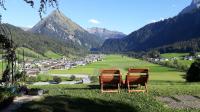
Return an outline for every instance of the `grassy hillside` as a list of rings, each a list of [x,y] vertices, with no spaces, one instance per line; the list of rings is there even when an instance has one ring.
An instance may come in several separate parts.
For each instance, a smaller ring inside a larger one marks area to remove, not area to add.
[[[47,51],[44,55],[48,58],[57,59],[62,58],[62,55],[58,54],[55,53],[51,51]]]
[[[38,53],[37,53],[34,51],[30,49],[22,47],[19,48],[17,48],[16,53],[19,60],[22,60],[23,58],[23,51],[24,49],[25,60],[40,59],[48,59],[46,58],[57,59],[62,58],[62,55],[54,53],[55,52],[49,51],[45,53],[44,52],[44,56]]]
[[[70,55],[68,54],[76,55],[76,52],[74,51],[82,51],[82,49],[81,49],[76,46],[72,46],[71,44],[66,44],[66,41],[62,41],[56,38],[50,37],[43,35],[34,34],[29,32],[24,31],[20,28],[9,24],[3,24],[4,26],[5,27],[9,29],[12,33],[13,40],[15,45],[17,45],[19,47],[25,47],[30,49],[38,53],[43,54],[49,50],[54,52],[57,53],[65,55]],[[0,32],[2,32],[2,29],[0,29]]]
[[[46,58],[44,56],[38,53],[37,53],[34,51],[30,49],[22,47],[18,47],[20,48],[17,48],[16,53],[22,55],[23,55],[23,51],[24,51],[24,55],[28,57],[37,58],[41,59]]]
[[[24,52],[24,59],[27,60],[39,59],[43,59],[47,58],[42,55],[38,53],[37,53],[34,51],[30,49],[22,47],[20,47],[16,49],[16,54],[19,61],[22,61],[23,59],[23,50]]]
[[[161,54],[161,57],[166,58],[171,58],[176,57],[180,59],[177,60],[177,61],[179,64],[184,65],[190,67],[190,65],[195,61],[193,60],[185,60],[179,58],[181,58],[185,57],[183,56],[187,56],[190,54],[188,53],[164,53],[166,54]],[[175,61],[171,60],[168,62],[172,63]],[[197,52],[197,54],[198,54],[198,53]]]
[[[180,57],[186,56],[190,54],[188,53],[164,53],[166,54],[161,54],[161,57],[167,58]]]
[[[79,67],[72,70],[66,71],[62,73],[81,73],[86,72],[92,75],[98,75],[98,70],[101,68],[109,68],[116,67],[121,69],[124,76],[127,71],[127,68],[134,66],[134,67],[139,68],[149,68],[150,72],[150,81],[148,84],[149,91],[148,94],[140,93],[127,93],[127,90],[124,88],[122,88],[120,93],[106,93],[102,94],[100,93],[99,84],[79,85],[59,85],[37,86],[30,86],[30,88],[41,88],[49,91],[47,95],[44,96],[41,101],[34,101],[24,104],[19,108],[17,112],[23,112],[38,111],[42,112],[45,111],[50,112],[55,110],[58,112],[119,112],[199,112],[199,110],[189,108],[187,109],[173,109],[169,108],[166,104],[160,102],[155,99],[159,96],[166,96],[174,98],[177,95],[192,95],[200,98],[200,83],[186,83],[182,76],[184,73],[176,71],[175,69],[164,67],[136,59],[131,59],[131,58],[112,55],[105,57],[104,61],[91,64],[84,67]],[[62,72],[60,71],[50,71],[53,72]]]

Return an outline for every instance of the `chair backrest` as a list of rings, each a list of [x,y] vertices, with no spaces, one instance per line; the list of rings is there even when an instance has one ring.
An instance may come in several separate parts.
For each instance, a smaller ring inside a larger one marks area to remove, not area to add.
[[[147,83],[149,75],[149,72],[148,74],[149,70],[147,69],[138,69],[134,68],[134,70],[132,67],[130,70],[129,68],[126,78],[126,83],[129,82],[131,84],[138,84],[145,85],[143,84]]]
[[[129,68],[128,73],[128,74],[135,73],[146,73],[148,75],[149,70],[147,69],[141,69],[133,68]]]
[[[120,83],[121,81],[121,74],[120,70],[116,69],[103,69],[105,70],[101,70],[100,73],[99,80],[101,84],[101,82],[106,83]]]
[[[117,75],[121,74],[120,70],[116,69],[105,69],[100,71],[100,75],[107,74],[113,74],[111,75],[115,74],[119,74]]]

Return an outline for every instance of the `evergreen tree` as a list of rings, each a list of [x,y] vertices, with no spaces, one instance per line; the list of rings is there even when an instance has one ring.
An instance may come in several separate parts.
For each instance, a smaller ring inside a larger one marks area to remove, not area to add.
[[[199,59],[195,61],[191,66],[188,71],[186,76],[186,80],[189,82],[200,82],[200,59]]]

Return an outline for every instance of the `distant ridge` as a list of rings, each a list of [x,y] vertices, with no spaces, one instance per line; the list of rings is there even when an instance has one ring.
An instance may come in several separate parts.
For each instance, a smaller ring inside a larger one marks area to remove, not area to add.
[[[63,13],[57,10],[55,10],[48,16],[42,20],[40,21],[31,29],[29,31],[34,33],[36,34],[40,34],[55,38],[66,42],[68,48],[71,49],[78,50],[73,48],[75,47],[79,49],[79,50],[84,49],[88,50],[89,49],[95,47],[99,47],[102,43],[103,41],[99,38],[98,37],[87,32],[87,31],[77,24],[70,19],[66,17]]]
[[[104,28],[93,27],[94,28],[89,28],[86,30],[90,33],[102,38],[102,39],[107,40],[105,39],[116,38],[122,38],[126,36],[127,35],[121,32],[116,31],[112,31]]]

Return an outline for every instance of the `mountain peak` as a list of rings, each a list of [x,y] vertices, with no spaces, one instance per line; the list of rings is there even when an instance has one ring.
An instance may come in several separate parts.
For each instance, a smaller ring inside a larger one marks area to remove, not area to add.
[[[66,17],[62,12],[58,10],[54,10],[54,12],[53,10],[47,18],[52,16],[55,17],[65,17],[66,19]]]
[[[53,14],[59,14],[62,13],[58,10],[54,10],[50,13]]]
[[[54,10],[50,15],[46,17],[42,20],[37,23],[30,31],[37,34],[40,34],[55,38],[56,39],[64,41],[68,43],[72,48],[75,46],[77,46],[77,48],[84,48],[88,49],[94,47],[99,47],[102,41],[95,36],[90,34],[84,29],[80,26],[67,17],[61,12],[58,10]]]
[[[127,35],[121,32],[108,30],[105,28],[91,27],[93,28],[89,28],[86,30],[90,33],[95,35],[104,39],[115,38],[122,38],[126,36]]]
[[[195,10],[200,8],[200,0],[192,0],[192,2],[189,6],[182,10],[180,14],[190,13],[191,12]]]
[[[33,31],[31,32],[39,33],[43,31],[40,31],[44,29],[47,30],[47,29],[52,32],[56,32],[58,29],[63,31],[70,35],[74,35],[76,30],[84,32],[85,30],[77,24],[74,22],[69,18],[65,16],[62,12],[58,10],[53,10],[55,11],[51,11],[53,12],[38,23],[31,29]],[[67,37],[62,37],[65,38]]]

